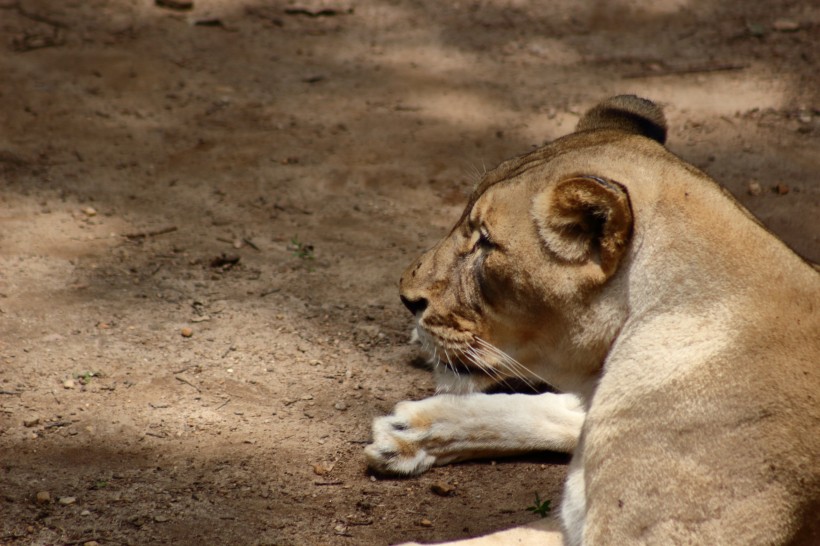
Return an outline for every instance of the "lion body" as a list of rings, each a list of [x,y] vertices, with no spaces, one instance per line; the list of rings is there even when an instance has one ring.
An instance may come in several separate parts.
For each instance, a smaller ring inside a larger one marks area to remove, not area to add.
[[[663,113],[651,103],[632,97],[617,97],[593,109],[579,124],[579,131],[530,154],[504,163],[485,177],[453,231],[407,270],[402,279],[402,298],[416,315],[421,338],[446,357],[439,368],[442,386],[462,393],[400,404],[392,416],[377,419],[367,455],[373,469],[410,475],[451,461],[548,449],[574,453],[560,510],[565,544],[820,544],[820,275],[761,225],[709,177],[665,150]],[[493,395],[476,392],[514,375],[551,384],[563,394]],[[552,535],[545,529],[530,542],[536,544]]]

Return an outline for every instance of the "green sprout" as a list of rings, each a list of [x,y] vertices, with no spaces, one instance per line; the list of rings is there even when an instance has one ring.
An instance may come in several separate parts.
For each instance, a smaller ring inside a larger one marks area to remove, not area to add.
[[[88,371],[75,374],[75,378],[83,385],[89,384],[94,377],[99,377],[102,375],[100,372]]]
[[[551,500],[546,500],[542,501],[538,493],[536,491],[534,505],[526,507],[526,510],[539,515],[543,518],[547,517],[551,510],[550,503],[551,505]]]
[[[300,242],[297,236],[294,236],[291,240],[288,246],[289,250],[293,251],[293,255],[301,259],[305,260],[309,260],[314,258],[314,249],[313,245],[308,244]]]

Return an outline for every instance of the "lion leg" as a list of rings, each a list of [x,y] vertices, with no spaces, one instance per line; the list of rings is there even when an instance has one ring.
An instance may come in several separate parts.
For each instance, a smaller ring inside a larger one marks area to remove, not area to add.
[[[571,453],[575,448],[585,416],[584,410],[578,398],[570,394],[543,393],[539,395],[478,393],[465,395],[440,395],[417,401],[406,401],[398,404],[391,415],[375,419],[373,425],[373,442],[364,450],[370,468],[383,474],[415,475],[424,472],[432,466],[470,459],[512,455],[532,451],[555,451]]]
[[[443,543],[439,543],[439,546],[506,546],[510,545],[527,546],[563,546],[563,540],[558,521],[552,518],[547,518],[525,525],[493,533],[480,537]],[[419,543],[406,543],[397,546],[420,546]]]

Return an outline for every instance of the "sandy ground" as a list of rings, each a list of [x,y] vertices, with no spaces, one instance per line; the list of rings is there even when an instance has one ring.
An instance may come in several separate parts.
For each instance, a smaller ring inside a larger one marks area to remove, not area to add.
[[[704,0],[545,2],[510,0],[455,2],[397,0],[315,1],[194,0],[193,10],[170,9],[146,0],[0,0],[0,544],[387,544],[408,539],[430,541],[466,536],[528,521],[534,493],[558,503],[567,458],[550,453],[513,461],[487,461],[436,469],[415,480],[377,480],[367,475],[362,455],[372,419],[403,399],[428,396],[434,386],[416,347],[408,345],[410,318],[397,299],[397,280],[403,268],[456,220],[472,186],[486,168],[572,130],[582,111],[608,95],[632,91],[664,103],[671,127],[669,148],[714,176],[803,256],[820,261],[820,6],[794,1],[709,2]],[[437,482],[454,488],[448,497],[430,491]]]

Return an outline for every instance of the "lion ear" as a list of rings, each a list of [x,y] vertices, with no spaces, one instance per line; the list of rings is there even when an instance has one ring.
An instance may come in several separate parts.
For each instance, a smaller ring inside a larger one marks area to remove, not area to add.
[[[561,261],[574,264],[591,264],[603,274],[604,279],[609,278],[616,270],[631,238],[633,218],[629,197],[625,188],[618,183],[595,176],[582,175],[563,180],[547,189],[536,197],[533,204],[533,212],[540,236],[549,251]]]
[[[664,114],[661,108],[650,100],[632,95],[620,95],[608,99],[600,103],[588,111],[580,120],[576,130],[580,131],[602,129],[608,129],[642,135],[664,144],[667,136],[667,125]]]

